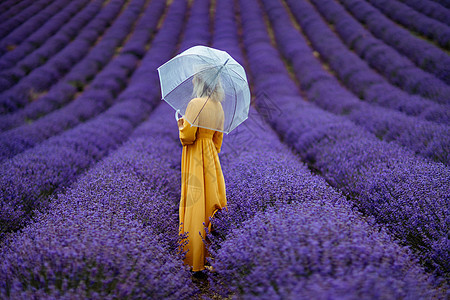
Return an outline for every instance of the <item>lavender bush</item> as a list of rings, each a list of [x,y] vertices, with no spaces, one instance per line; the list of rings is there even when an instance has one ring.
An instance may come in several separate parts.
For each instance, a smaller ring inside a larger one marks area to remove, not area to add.
[[[103,1],[100,0],[92,2],[83,9],[73,18],[68,22],[62,26],[58,27],[58,31],[52,36],[45,39],[50,29],[45,26],[38,30],[14,49],[14,51],[11,51],[0,57],[0,66],[4,70],[9,69],[16,65],[25,71],[28,67],[19,62],[27,55],[35,55],[40,52],[43,53],[45,48],[47,48],[46,53],[51,55],[50,49],[55,49],[53,53],[55,53],[60,50],[69,43],[70,39],[75,37],[78,32],[100,11]],[[0,79],[2,80],[1,90],[11,86],[13,82],[13,78],[9,78],[3,75],[8,74],[8,73],[2,70]],[[34,54],[29,54],[34,51],[38,51]],[[50,28],[53,22],[48,24]]]
[[[429,271],[435,271],[437,278],[445,278],[449,272],[448,257],[442,254],[448,242],[449,218],[448,184],[449,170],[442,164],[430,163],[391,143],[380,142],[376,137],[345,119],[327,113],[302,100],[296,93],[296,89],[276,51],[272,47],[258,6],[253,1],[241,2],[241,10],[246,12],[242,19],[245,46],[254,80],[255,91],[266,93],[270,98],[275,99],[278,106],[283,113],[279,115],[273,114],[268,116],[267,120],[280,135],[285,142],[295,148],[305,161],[313,168],[318,170],[333,186],[337,187],[347,194],[363,212],[373,215],[379,223],[385,226],[406,245],[412,248]]]
[[[132,34],[123,46],[121,50],[122,53],[127,53],[132,54],[139,58],[141,58],[145,55],[147,48],[151,42],[153,36],[156,31],[156,27],[159,20],[162,16],[167,4],[161,0],[159,1],[152,1],[148,3],[143,15],[136,24],[136,26]]]
[[[450,26],[450,21],[448,17],[449,11],[442,6],[437,3],[435,3],[431,1],[409,0],[400,0],[409,6],[422,13],[441,22],[446,24]]]
[[[258,211],[262,211],[278,203],[289,203],[297,197],[312,201],[322,199],[324,195],[339,199],[339,194],[326,186],[325,182],[311,173],[286,146],[281,143],[275,134],[263,120],[260,114],[251,107],[249,118],[240,126],[224,138],[223,144],[220,156],[226,181],[228,205],[226,210],[222,210],[216,214],[217,218],[212,220],[216,235],[210,237],[213,242],[212,247],[219,247],[233,229],[240,227],[243,222],[253,217]],[[230,53],[240,61],[245,62],[238,43],[237,28],[234,18],[234,10],[224,1],[218,1],[216,9],[214,38],[213,46],[224,50]],[[276,111],[277,105],[266,98],[268,111]]]
[[[181,148],[175,121],[171,127],[167,125],[167,120],[172,117],[172,109],[166,105],[161,105],[146,122],[135,130],[129,141],[88,172],[63,194],[59,194],[46,210],[50,213],[38,213],[34,223],[21,232],[10,235],[7,248],[21,251],[20,256],[13,257],[9,251],[4,254],[8,259],[5,265],[7,279],[2,287],[2,292],[16,295],[66,297],[81,295],[92,298],[114,297],[183,299],[192,297],[196,291],[178,253],[178,209],[180,177],[180,154]],[[170,21],[166,21],[169,25],[165,32],[169,33],[180,20],[186,8],[184,0],[172,3],[174,7],[169,13]],[[34,257],[40,255],[42,261],[48,261],[45,280],[35,283],[32,275],[42,274],[42,270],[33,267],[35,262],[30,259],[18,266],[19,257]],[[46,243],[39,244],[31,250],[21,246],[35,236],[36,231],[41,233],[50,232],[55,228],[68,228],[72,230],[63,230],[46,238]],[[192,8],[191,19],[204,15],[206,1],[197,1]],[[48,238],[52,241],[53,246],[63,251],[49,251]],[[81,240],[84,251],[75,251],[79,246],[73,239]],[[148,69],[142,67],[137,73],[143,78]],[[199,27],[193,26],[187,31],[195,31]],[[189,39],[184,39],[184,45],[189,44]],[[95,245],[106,245],[102,250]],[[114,248],[122,250],[111,254]],[[28,272],[24,277],[20,272]],[[64,248],[58,248],[62,243]]]
[[[450,58],[445,52],[427,42],[413,36],[407,31],[389,20],[369,4],[363,1],[355,0],[339,0],[360,22],[364,22],[368,28],[373,34],[387,43],[411,59],[417,65],[421,68],[436,75],[439,78],[448,84],[450,80],[449,72],[450,68]]]
[[[324,70],[313,54],[314,50],[309,47],[301,34],[294,29],[289,22],[287,13],[280,3],[275,1],[263,1],[273,26],[277,42],[283,53],[292,64],[300,82],[306,89],[309,100],[326,110],[342,115],[376,135],[380,140],[393,141],[412,150],[418,154],[436,161],[448,164],[450,158],[449,156],[450,140],[448,136],[448,126],[443,126],[406,116],[397,112],[364,103],[343,88],[336,79]],[[343,70],[342,78],[350,77],[350,81],[356,81],[346,73],[353,72],[357,78],[373,78],[369,72],[367,77],[364,68],[358,69],[358,58],[351,55],[346,55],[346,49],[340,49],[339,44],[330,37],[330,32],[323,26],[313,26],[317,23],[309,20],[305,30],[310,34],[315,46],[319,43],[319,51],[325,51],[324,59],[330,59],[331,64],[338,74]],[[312,17],[316,20],[320,19],[313,11],[301,6],[302,2],[297,0],[296,12],[303,12],[304,16]],[[320,78],[311,83],[308,77],[312,74],[320,74]],[[436,106],[436,110],[450,114],[450,110],[445,107]],[[357,82],[362,85],[362,79]]]
[[[192,4],[190,16],[186,24],[186,29],[184,33],[183,40],[177,53],[180,53],[196,45],[208,45],[210,40],[211,36],[209,29],[209,10],[210,0],[195,0]]]
[[[367,62],[374,69],[379,72],[391,82],[411,94],[417,94],[432,99],[438,103],[449,104],[448,93],[450,93],[450,88],[438,78],[422,70],[411,61],[380,40],[376,39],[363,25],[354,20],[351,16],[344,8],[334,1],[322,0],[317,0],[313,2],[318,10],[323,14],[328,21],[335,25],[336,30],[345,43]],[[353,89],[359,89],[359,93],[365,93],[366,86],[378,83],[380,77],[375,71],[371,71],[370,74],[365,74],[364,79],[369,83],[361,82],[356,76],[344,75],[347,81],[354,83]],[[290,1],[291,6],[298,18],[304,18],[302,11],[305,9],[316,14],[311,6],[303,2],[297,3]],[[343,50],[342,42],[338,40],[334,33],[328,33],[329,38],[336,40],[333,44],[338,46]],[[352,68],[341,63],[340,68],[348,70]],[[320,24],[320,18],[314,18],[316,24]],[[352,57],[358,57],[353,52],[348,51]],[[320,25],[323,31],[328,31],[323,25]],[[377,89],[386,87],[377,85]],[[323,55],[323,47],[321,47],[321,52]],[[315,41],[319,40],[314,36]]]
[[[6,50],[8,45],[16,45],[20,43],[24,40],[38,28],[41,26],[44,27],[48,26],[49,23],[55,22],[54,15],[61,11],[65,7],[73,9],[74,5],[70,5],[69,1],[65,0],[58,0],[60,1],[55,1],[48,6],[37,14],[32,17],[24,23],[17,27],[9,34],[0,41],[0,49]],[[82,1],[76,6],[83,5]]]
[[[103,86],[101,77],[112,77],[114,71],[121,73],[121,76],[117,76],[113,80],[109,79],[111,88],[115,93],[126,85],[126,77],[134,68],[138,59],[142,59],[146,50],[146,46],[150,41],[151,37],[148,33],[154,30],[165,6],[165,2],[162,0],[157,1],[152,1],[138,21],[134,30],[121,49],[120,53],[106,65],[100,73],[101,66],[97,58],[101,52],[100,49],[95,55],[91,52],[81,61],[72,68],[70,72],[48,91],[49,92],[28,105],[23,109],[11,114],[0,116],[0,129],[6,130],[24,123],[29,123],[62,106],[71,101],[75,95],[91,88]],[[66,106],[79,106],[81,102],[90,100],[82,95]],[[17,138],[21,135],[19,130],[9,131],[15,133],[11,135]],[[42,121],[33,123],[33,128],[37,128],[42,125]],[[94,79],[95,75],[100,71],[99,78]],[[103,55],[101,59],[103,61],[109,56]],[[55,133],[55,131],[47,133],[47,136]],[[100,42],[96,47],[103,48]],[[57,114],[60,114],[65,109],[61,109]],[[73,113],[73,109],[69,109],[69,113]],[[82,106],[90,105],[88,102]],[[88,86],[92,82],[92,86]],[[43,121],[46,123],[50,121]],[[24,129],[28,127],[21,127]],[[21,144],[17,142],[14,144]]]
[[[224,142],[221,158],[223,165],[224,176],[226,180],[228,205],[227,209],[217,213],[217,220],[213,220],[213,226],[218,234],[214,243],[214,247],[220,247],[220,243],[227,239],[227,235],[235,228],[240,227],[243,222],[251,218],[259,211],[264,211],[270,206],[288,204],[299,199],[303,201],[320,201],[324,199],[331,202],[343,201],[342,195],[332,189],[319,176],[314,176],[288,148],[280,142],[275,134],[262,120],[260,115],[252,109],[249,118],[242,127],[230,134]]]
[[[406,5],[397,2],[378,0],[370,0],[369,2],[391,19],[433,40],[446,50],[450,49],[450,28],[444,24],[422,15]]]
[[[10,235],[2,250],[2,283],[0,293],[6,295],[69,297],[77,295],[93,298],[115,297],[144,298],[166,298],[171,299],[188,298],[196,292],[190,280],[190,274],[182,263],[182,258],[178,252],[178,209],[180,177],[180,145],[175,121],[171,126],[167,126],[167,120],[172,117],[171,107],[161,105],[150,118],[133,132],[129,141],[90,170],[63,194],[56,196],[44,213],[37,213],[32,223],[21,231]],[[183,6],[180,1],[174,4]],[[29,242],[34,244],[30,249]]]
[[[267,210],[246,221],[241,228],[232,232],[214,257],[213,266],[215,270],[212,280],[217,291],[226,295],[230,294],[239,299],[350,299],[373,298],[399,299],[409,298],[414,299],[438,297],[437,293],[432,291],[423,272],[409,257],[408,252],[393,243],[383,231],[379,232],[353,216],[346,209],[324,201],[319,203],[304,202]]]
[[[160,105],[145,122],[130,135],[130,140],[91,169],[67,190],[57,195],[43,213],[38,212],[32,223],[20,232],[10,234],[1,251],[2,265],[0,295],[36,297],[72,297],[76,295],[98,299],[106,297],[154,298],[182,299],[191,297],[196,291],[190,279],[190,274],[182,262],[182,258],[178,252],[178,209],[180,178],[180,158],[181,148],[175,121],[168,127],[166,121],[172,118],[172,109],[167,105]],[[184,13],[185,7],[181,0],[173,3],[179,7]],[[178,16],[172,12],[169,16]]]
[[[26,7],[30,5],[31,2],[34,2],[31,0],[27,0],[21,1],[18,3],[14,3],[17,1],[11,0],[5,0],[7,1],[2,1],[2,3],[0,3],[0,18],[6,22],[6,20],[12,18],[20,12]]]
[[[147,117],[154,107],[159,94],[157,74],[153,71],[171,56],[169,49],[173,49],[181,28],[185,5],[177,3],[170,12],[170,18],[164,24],[153,41],[152,48],[148,51],[141,64],[141,68],[134,73],[131,79],[132,84],[119,96],[119,103],[113,106],[98,117],[50,139],[36,147],[3,162],[1,174],[1,193],[3,201],[9,210],[12,206],[22,217],[8,216],[1,220],[2,231],[10,231],[20,226],[23,218],[27,219],[33,209],[42,205],[50,194],[74,181],[78,175],[123,142],[134,128]]]
[[[48,0],[41,0],[37,1],[33,1],[32,3],[28,3],[28,7],[24,8],[13,17],[8,20],[4,23],[1,24],[0,29],[0,38],[3,38],[12,31],[18,26],[43,9],[47,6],[51,4],[52,1]]]
[[[450,8],[450,3],[449,3],[445,0],[431,0],[435,2],[436,2],[441,5],[447,8]]]
[[[186,299],[196,291],[190,280],[190,274],[182,263],[181,257],[174,252],[174,243],[176,239],[177,222],[173,218],[177,206],[161,196],[163,185],[155,185],[151,182],[143,183],[142,175],[136,167],[140,166],[143,171],[150,171],[148,161],[158,162],[160,152],[148,153],[152,146],[142,147],[136,142],[126,147],[119,157],[111,157],[105,164],[101,164],[72,189],[53,203],[47,214],[38,214],[35,222],[20,233],[10,236],[1,251],[2,263],[0,294],[4,297],[85,297],[102,300],[106,297]],[[166,211],[172,218],[163,220]],[[160,235],[166,239],[158,236],[158,229],[165,229]],[[156,216],[162,217],[157,222],[152,223]],[[167,243],[168,238],[172,237],[172,244]],[[157,148],[164,151],[160,143]],[[136,164],[130,166],[130,161]]]
[[[4,133],[0,135],[0,160],[11,157],[32,147],[46,139],[100,114],[118,99],[118,95],[126,86],[128,78],[138,64],[138,58],[126,52],[120,52],[111,62],[107,61],[114,55],[114,50],[120,40],[128,34],[122,30],[130,27],[130,22],[136,14],[137,10],[132,9],[128,15],[125,11],[122,17],[111,27],[109,32],[96,47],[92,49],[88,55],[83,61],[76,65],[64,80],[67,84],[74,80],[87,85],[87,78],[95,76],[87,89],[76,99],[62,108],[32,124],[28,124]],[[55,93],[46,95],[42,101],[49,101],[56,96],[61,95],[56,88]],[[153,15],[154,19],[148,21],[147,25],[156,26],[158,16]],[[108,64],[99,73],[95,74],[103,64]],[[66,101],[70,99],[57,99],[56,104]],[[70,93],[74,94],[77,90],[71,89],[64,89]],[[40,108],[37,101],[33,108]],[[96,66],[89,70],[88,66]],[[143,4],[140,0],[138,7]],[[62,84],[62,88],[68,86]],[[131,3],[131,8],[135,8]],[[112,43],[107,41],[111,39]]]
[[[371,35],[360,23],[353,19],[343,7],[334,2],[324,1],[315,1],[316,7],[320,12],[330,23],[334,24],[334,28],[344,42],[360,56],[366,60],[370,65],[384,74],[394,83],[404,87],[410,92],[419,93],[433,95],[443,95],[442,100],[448,99],[439,89],[442,85],[437,78],[432,78],[424,72],[420,72],[408,59],[398,53],[393,49]],[[423,98],[409,95],[401,90],[392,87],[379,81],[379,77],[372,71],[371,77],[366,76],[361,79],[356,75],[351,78],[354,83],[349,86],[365,99],[379,103],[403,111],[409,114],[415,114],[420,113],[427,116],[427,109]],[[296,3],[291,1],[291,8],[295,10]],[[424,89],[419,87],[424,86],[424,82],[427,82],[429,86]],[[448,120],[448,116],[444,115],[442,121]],[[430,120],[432,120],[434,112],[430,112]],[[422,76],[422,80],[418,79]]]
[[[211,242],[209,250],[214,254],[211,262],[214,268],[210,282],[217,293],[238,298],[277,299],[320,299],[338,295],[356,299],[362,295],[366,297],[376,297],[382,286],[390,286],[382,291],[388,297],[405,295],[418,296],[437,295],[427,282],[427,277],[412,259],[409,253],[394,243],[384,231],[379,232],[376,225],[362,220],[358,214],[352,211],[351,206],[341,194],[334,190],[318,176],[312,174],[278,139],[262,120],[257,112],[251,109],[249,119],[228,136],[221,153],[227,185],[228,208],[216,214],[212,221],[214,232],[207,234]],[[239,49],[235,27],[233,10],[223,2],[218,2],[216,20],[215,41],[224,44],[227,51],[238,53]],[[270,107],[266,102],[267,112],[276,112],[276,106]],[[378,250],[371,260],[368,256],[374,248]],[[337,252],[345,254],[336,258]],[[276,212],[277,208],[285,213]],[[400,260],[402,267],[398,268]]]
[[[73,66],[77,62],[85,56],[89,51],[90,47],[110,24],[113,20],[119,16],[120,11],[126,9],[128,6],[123,6],[123,0],[111,1],[106,8],[102,9],[98,17],[92,20],[87,28],[73,41],[70,44],[57,54],[50,57],[47,52],[43,54],[44,59],[38,56],[30,57],[26,64],[29,66],[28,75],[16,73],[15,78],[21,80],[10,89],[0,94],[0,112],[11,112],[16,110],[32,100],[33,93],[42,92],[47,89]],[[45,64],[41,66],[43,60]]]

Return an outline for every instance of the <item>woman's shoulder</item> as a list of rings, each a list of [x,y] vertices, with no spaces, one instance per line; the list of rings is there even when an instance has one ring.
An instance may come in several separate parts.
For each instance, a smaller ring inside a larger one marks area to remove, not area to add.
[[[194,98],[190,101],[193,102],[203,102],[207,99],[205,98],[201,97],[203,98],[197,97],[195,98]]]
[[[196,97],[198,98],[193,98],[190,102],[189,104],[194,107],[198,107],[197,106],[205,104],[206,98],[202,98]]]
[[[194,98],[190,100],[189,104],[192,105],[198,104],[201,100],[201,98],[197,98],[199,97],[195,98]]]

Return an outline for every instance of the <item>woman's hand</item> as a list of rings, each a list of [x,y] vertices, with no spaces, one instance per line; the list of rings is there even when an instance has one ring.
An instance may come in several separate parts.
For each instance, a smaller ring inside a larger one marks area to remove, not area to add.
[[[184,123],[184,119],[183,118],[179,118],[177,121],[178,127],[181,128],[182,127]]]

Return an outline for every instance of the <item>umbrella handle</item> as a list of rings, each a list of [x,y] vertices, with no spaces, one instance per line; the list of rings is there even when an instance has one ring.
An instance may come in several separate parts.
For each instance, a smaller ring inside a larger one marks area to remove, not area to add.
[[[178,122],[179,118],[178,115],[180,111],[179,109],[175,111],[175,118]]]

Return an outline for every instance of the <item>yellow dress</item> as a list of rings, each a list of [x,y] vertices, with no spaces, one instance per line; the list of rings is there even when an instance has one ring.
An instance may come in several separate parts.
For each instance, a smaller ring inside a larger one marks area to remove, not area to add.
[[[203,223],[211,230],[210,219],[218,209],[226,207],[226,197],[225,184],[218,156],[222,145],[223,133],[221,132],[190,125],[186,120],[180,119],[184,121],[179,123],[179,137],[183,146],[181,167],[182,175],[181,199],[179,209],[180,233],[188,233],[188,242],[183,251],[187,251],[184,262],[192,267],[192,271],[199,271],[205,269],[204,265],[208,254],[203,241],[206,234]],[[209,99],[204,106],[206,98],[193,98],[186,109],[185,117],[192,121],[201,109],[200,117],[196,120],[195,124],[208,125],[218,122],[219,128],[223,128],[223,110],[220,103]]]

